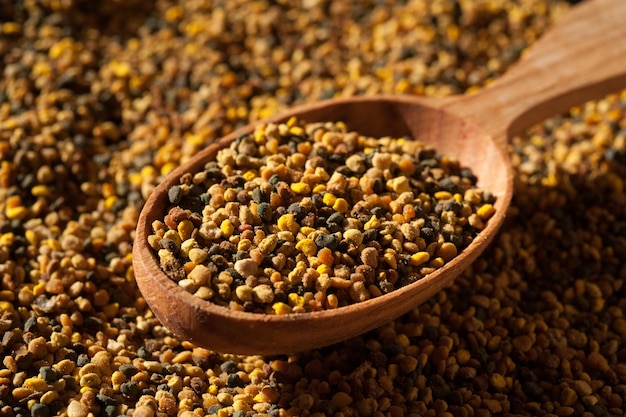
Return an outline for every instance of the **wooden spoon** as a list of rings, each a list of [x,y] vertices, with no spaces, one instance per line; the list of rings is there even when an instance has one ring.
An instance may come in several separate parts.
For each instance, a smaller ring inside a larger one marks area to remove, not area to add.
[[[163,220],[168,204],[167,190],[185,173],[202,171],[206,162],[214,159],[218,150],[227,146],[240,134],[254,130],[253,124],[221,139],[172,172],[152,193],[139,217],[133,251],[133,262],[136,280],[145,299],[159,320],[177,336],[218,352],[244,354],[269,354],[290,353],[328,345],[364,333],[396,318],[414,308],[451,283],[487,246],[503,223],[512,194],[512,169],[507,150],[507,139],[533,124],[588,100],[598,98],[626,87],[626,0],[589,0],[574,8],[525,54],[522,60],[501,78],[476,94],[437,100],[405,96],[360,97],[328,101],[298,107],[262,122],[280,122],[295,116],[306,122],[342,120],[351,128],[373,137],[409,135],[432,145],[443,154],[457,158],[477,175],[480,187],[497,195],[496,213],[469,247],[440,269],[419,281],[377,298],[337,309],[304,314],[270,315],[239,312],[204,301],[184,291],[161,271],[157,257],[147,242],[153,220]]]

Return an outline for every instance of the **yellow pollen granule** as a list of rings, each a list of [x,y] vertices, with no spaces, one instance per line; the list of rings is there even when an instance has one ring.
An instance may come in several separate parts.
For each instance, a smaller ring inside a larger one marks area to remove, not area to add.
[[[288,301],[290,306],[297,306],[301,307],[305,305],[305,300],[303,296],[299,296],[298,294],[294,293],[290,293],[288,296]]]
[[[439,191],[435,193],[434,192],[434,197],[438,200],[447,200],[452,198],[453,196],[450,192],[446,191]]]
[[[220,229],[224,237],[229,237],[233,234],[234,230],[234,227],[232,223],[229,219],[224,219],[220,225]]]
[[[486,220],[493,216],[494,215],[496,210],[495,209],[492,204],[484,204],[478,209],[476,213],[478,217],[482,220]]]
[[[299,241],[296,245],[296,249],[300,251],[304,254],[308,256],[312,256],[316,254],[317,252],[317,247],[315,243],[312,239],[307,238]]]
[[[0,301],[0,313],[6,313],[4,312],[12,313],[14,312],[14,308],[12,303],[7,301]]]
[[[8,232],[1,235],[0,236],[0,246],[6,246],[8,247],[12,245],[14,241],[14,237],[15,237],[13,232]]]
[[[293,192],[297,194],[304,195],[309,194],[311,191],[309,184],[303,182],[300,182],[296,183],[292,183],[290,187]]]
[[[303,128],[300,126],[294,126],[289,129],[289,133],[295,135],[300,136],[304,134],[305,133]]]
[[[344,213],[348,212],[349,208],[349,205],[346,199],[342,198],[337,198],[332,206],[334,210],[338,211],[336,212]]]
[[[35,297],[41,295],[45,293],[45,284],[44,282],[40,282],[33,287],[32,292]]]
[[[46,391],[48,388],[47,383],[43,380],[39,378],[35,377],[32,377],[27,379],[23,382],[23,386],[31,389],[34,391],[40,391],[38,392]]]
[[[182,241],[189,239],[191,236],[194,229],[194,225],[193,224],[190,220],[186,219],[185,219],[178,224],[177,229],[178,232],[180,237]]]
[[[421,251],[411,255],[410,260],[410,265],[413,266],[418,266],[423,264],[429,261],[430,257],[430,256],[428,252]]]
[[[325,195],[324,193],[323,200],[324,204],[325,204],[332,207],[335,203],[337,199],[337,198],[334,194],[330,193],[326,193]]]
[[[49,187],[45,185],[35,185],[31,190],[32,195],[36,197],[48,197],[51,195]]]
[[[284,214],[278,219],[277,224],[279,230],[284,231],[290,231],[295,234],[300,228],[300,227],[292,214]]]
[[[273,304],[272,308],[277,315],[282,315],[289,314],[291,311],[291,306],[285,303],[281,302],[278,302]]]
[[[443,266],[445,262],[443,258],[441,257],[436,257],[429,262],[429,266],[433,268],[439,268]]]
[[[376,216],[372,216],[364,225],[364,230],[376,229],[377,228],[380,226],[380,222]]]
[[[397,262],[396,258],[394,254],[389,252],[386,252],[383,256],[383,258],[386,262],[392,269],[396,269],[397,267]]]
[[[244,173],[243,176],[246,181],[250,181],[254,180],[257,176],[257,175],[255,171],[254,171],[251,170]]]
[[[316,231],[316,229],[312,227],[306,226],[302,226],[300,229],[300,231],[303,235],[307,237],[312,233]]]
[[[333,271],[332,270],[330,266],[326,264],[322,264],[318,266],[316,270],[320,275],[324,274],[328,274]]]

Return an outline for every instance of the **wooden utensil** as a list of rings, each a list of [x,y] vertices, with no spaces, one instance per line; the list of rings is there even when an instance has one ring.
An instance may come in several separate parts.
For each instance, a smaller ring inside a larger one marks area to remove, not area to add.
[[[145,299],[159,320],[179,337],[219,352],[246,354],[268,354],[289,353],[329,345],[368,331],[396,318],[414,308],[451,283],[487,246],[503,223],[511,199],[513,170],[507,152],[507,139],[533,124],[588,100],[598,98],[626,87],[626,0],[588,0],[569,12],[502,77],[478,93],[439,100],[405,96],[359,97],[328,101],[298,107],[262,122],[280,122],[295,116],[306,122],[341,120],[360,133],[375,137],[408,135],[432,145],[443,154],[455,157],[477,175],[480,187],[496,196],[496,213],[469,247],[441,268],[421,280],[382,296],[341,308],[305,314],[269,315],[239,312],[204,301],[186,292],[161,271],[157,257],[147,242],[153,220],[163,220],[168,204],[167,189],[178,183],[184,173],[202,171],[206,162],[214,159],[218,150],[227,146],[240,134],[253,131],[254,125],[248,126],[213,143],[189,161],[172,172],[154,191],[148,199],[138,221],[133,251],[133,262],[136,280]]]

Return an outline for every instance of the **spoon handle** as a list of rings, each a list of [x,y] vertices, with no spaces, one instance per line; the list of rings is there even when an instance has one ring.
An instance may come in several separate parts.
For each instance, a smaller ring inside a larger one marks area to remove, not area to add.
[[[445,109],[475,122],[503,144],[510,137],[521,132],[533,124],[555,115],[588,100],[597,99],[626,87],[626,0],[587,0],[579,5],[574,7],[523,55],[521,60],[499,79],[476,94],[457,97],[443,105]]]

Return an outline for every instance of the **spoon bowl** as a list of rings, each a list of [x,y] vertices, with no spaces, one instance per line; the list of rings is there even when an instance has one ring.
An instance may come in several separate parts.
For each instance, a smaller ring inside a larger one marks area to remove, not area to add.
[[[254,126],[249,126],[230,135],[211,145],[197,158],[173,172],[154,191],[149,201],[151,210],[143,212],[137,232],[134,257],[137,282],[151,308],[164,325],[183,338],[218,351],[252,354],[267,354],[298,351],[340,341],[347,337],[363,333],[396,318],[399,312],[405,312],[425,301],[446,286],[483,251],[502,223],[511,194],[511,167],[500,146],[483,131],[459,117],[411,98],[381,96],[339,100],[297,108],[265,122],[282,122],[294,115],[307,122],[347,121],[349,126],[358,127],[359,133],[379,137],[386,135],[415,137],[443,152],[477,168],[474,172],[479,179],[479,187],[490,191],[497,197],[495,205],[496,213],[469,246],[443,268],[408,286],[402,287],[387,295],[337,309],[301,314],[279,315],[265,315],[236,311],[204,301],[185,291],[160,270],[159,262],[146,242],[152,221],[166,216],[168,203],[167,189],[179,183],[179,179],[184,173],[201,171],[207,161],[214,160],[219,150],[227,146],[241,134],[254,131]],[[481,163],[483,158],[489,158],[490,164]],[[476,142],[480,143],[480,152],[476,152]]]
[[[507,139],[532,124],[582,102],[626,88],[626,27],[619,16],[626,16],[626,2],[619,0],[589,0],[571,11],[523,57],[520,63],[491,85],[476,94],[448,98],[439,100],[406,96],[375,96],[331,100],[297,107],[258,123],[280,123],[294,116],[306,123],[330,121],[341,121],[360,134],[374,137],[393,136],[409,136],[434,147],[440,153],[457,159],[478,177],[478,187],[495,195],[495,214],[469,246],[442,267],[418,281],[379,297],[340,308],[302,314],[270,315],[236,311],[198,298],[182,289],[161,270],[158,258],[148,243],[153,221],[164,219],[169,204],[167,190],[178,183],[182,175],[203,170],[206,163],[215,159],[218,151],[230,145],[240,134],[252,132],[257,124],[247,126],[215,142],[167,176],[149,197],[139,217],[133,250],[133,263],[137,284],[148,304],[161,323],[181,338],[219,352],[243,354],[275,354],[296,352],[332,344],[371,330],[411,310],[447,286],[485,250],[504,221],[513,191],[513,172],[507,149]]]

